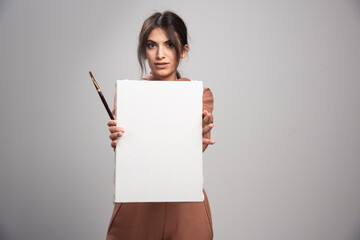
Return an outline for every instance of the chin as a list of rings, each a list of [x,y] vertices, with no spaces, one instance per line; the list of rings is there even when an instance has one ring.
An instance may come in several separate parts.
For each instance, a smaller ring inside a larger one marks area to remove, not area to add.
[[[153,74],[154,78],[158,79],[162,79],[166,78],[172,74],[170,73],[159,73],[152,71],[152,76]]]

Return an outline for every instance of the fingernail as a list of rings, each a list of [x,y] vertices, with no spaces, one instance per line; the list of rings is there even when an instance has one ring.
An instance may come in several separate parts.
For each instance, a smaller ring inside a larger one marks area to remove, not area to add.
[[[123,135],[122,134],[121,132],[118,132],[118,135],[119,137]]]

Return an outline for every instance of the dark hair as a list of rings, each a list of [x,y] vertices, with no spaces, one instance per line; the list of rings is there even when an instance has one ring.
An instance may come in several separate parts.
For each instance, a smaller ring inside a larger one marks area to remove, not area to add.
[[[164,11],[163,13],[157,12],[153,14],[144,21],[142,28],[139,35],[139,42],[137,52],[138,56],[138,60],[140,64],[141,70],[141,75],[143,75],[146,70],[145,60],[146,58],[146,45],[148,37],[152,30],[158,27],[165,31],[167,36],[174,46],[176,55],[177,63],[180,59],[180,54],[182,53],[185,44],[188,44],[187,35],[187,30],[186,26],[184,22],[178,15],[173,12],[169,11]],[[177,70],[176,74],[177,78],[181,78],[180,74]]]

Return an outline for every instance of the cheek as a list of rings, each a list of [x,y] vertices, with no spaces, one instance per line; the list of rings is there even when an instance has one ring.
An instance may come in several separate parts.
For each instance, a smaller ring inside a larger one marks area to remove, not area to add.
[[[167,54],[172,61],[174,62],[176,59],[176,54],[174,49],[169,49],[167,53]]]
[[[151,65],[154,61],[154,53],[153,55],[151,51],[147,51],[146,54],[146,58],[149,64]]]
[[[177,65],[177,61],[175,53],[172,53],[170,59],[171,57],[171,60],[172,64],[176,66]]]

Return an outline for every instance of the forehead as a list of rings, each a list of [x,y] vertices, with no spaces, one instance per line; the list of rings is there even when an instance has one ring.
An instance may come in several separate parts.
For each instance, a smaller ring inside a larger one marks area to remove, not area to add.
[[[147,40],[151,40],[157,42],[165,42],[169,40],[165,31],[162,29],[158,27],[154,29],[150,32],[150,33]]]

